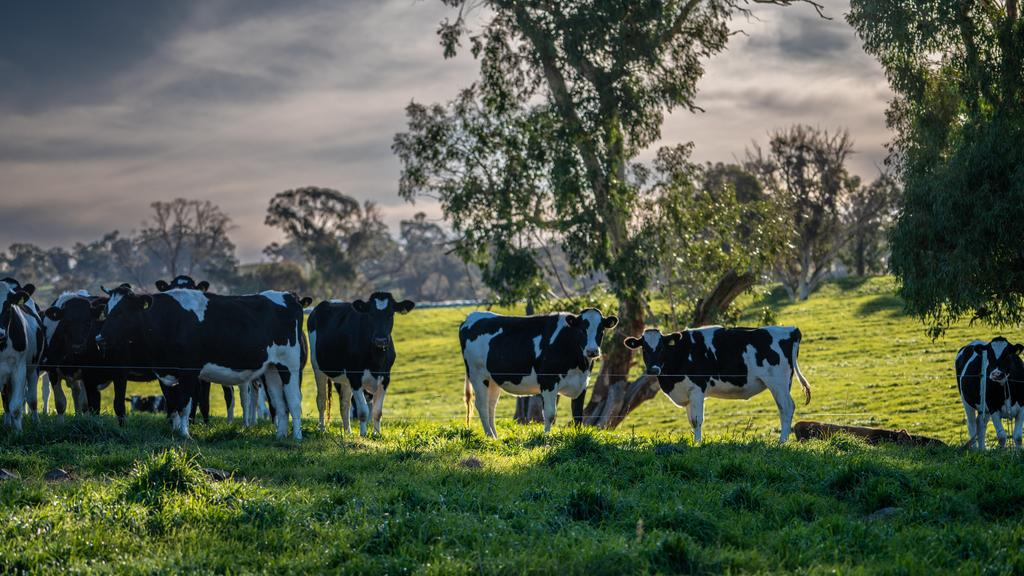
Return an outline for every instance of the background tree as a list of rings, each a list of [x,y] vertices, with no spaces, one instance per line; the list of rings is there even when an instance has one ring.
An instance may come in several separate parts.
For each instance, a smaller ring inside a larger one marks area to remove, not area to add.
[[[360,263],[375,262],[392,242],[376,205],[371,202],[362,203],[332,188],[306,187],[280,192],[271,199],[265,223],[283,230],[288,241],[285,245],[272,244],[264,251],[273,258],[284,259],[290,254],[301,253],[305,266],[305,272],[316,295],[323,298],[350,295],[358,290],[363,290],[373,280],[360,275]]]
[[[895,135],[889,159],[904,187],[898,219],[891,237],[891,268],[900,280],[900,293],[906,300],[909,311],[930,322],[936,335],[956,319],[971,315],[997,325],[1019,324],[1024,318],[1024,247],[1012,227],[1024,217],[1024,70],[1024,25],[1021,21],[1019,0],[978,0],[914,2],[891,0],[852,0],[848,19],[863,41],[865,50],[879,59],[895,94],[886,118]]]
[[[747,168],[758,176],[762,186],[787,213],[790,220],[792,250],[783,254],[778,263],[777,273],[791,298],[803,300],[826,278],[834,261],[847,242],[850,230],[844,226],[841,209],[846,197],[860,186],[859,178],[850,176],[845,164],[854,144],[845,129],[832,133],[811,126],[796,125],[786,130],[777,131],[771,135],[767,154],[759,146],[748,152]]]
[[[400,241],[404,249],[404,267],[395,285],[405,297],[418,301],[439,301],[451,299],[473,299],[477,297],[473,284],[473,271],[450,252],[451,239],[441,226],[428,220],[425,213],[419,212],[412,219],[400,221]]]
[[[58,279],[58,271],[51,257],[51,253],[31,243],[16,243],[10,245],[6,253],[0,255],[0,265],[2,265],[3,276],[11,276],[23,283],[32,283],[38,288],[44,288]]]
[[[234,254],[235,247],[227,235],[231,225],[231,219],[210,201],[192,200],[178,198],[168,202],[158,201],[151,204],[153,212],[150,220],[145,223],[138,236],[139,246],[161,264],[167,276],[174,277],[180,274],[208,276],[218,276],[237,265]]]
[[[481,79],[447,106],[409,105],[409,131],[395,137],[394,149],[404,164],[399,192],[408,200],[420,195],[437,197],[458,236],[459,253],[482,265],[485,282],[501,294],[541,295],[546,292],[534,238],[539,230],[556,236],[576,274],[603,273],[619,301],[620,328],[608,338],[614,342],[644,329],[644,295],[649,286],[651,269],[638,230],[640,189],[629,173],[632,159],[659,138],[664,113],[680,108],[697,111],[694,98],[704,59],[725,49],[729,35],[729,20],[748,4],[739,0],[642,1],[606,0],[571,2],[441,0],[459,11],[456,19],[443,22],[439,31],[445,57],[454,56],[467,35],[473,55],[480,60]],[[584,415],[581,397],[574,405],[574,415],[596,425],[613,425],[620,420],[616,411],[631,363],[631,354],[619,346],[610,346]],[[470,35],[464,15],[471,6],[482,7],[485,21],[478,32]],[[790,0],[764,1],[775,4],[791,4]]]
[[[840,256],[844,263],[851,267],[856,275],[861,277],[871,274],[881,274],[887,272],[888,248],[887,237],[894,219],[895,207],[899,192],[898,183],[891,177],[883,173],[869,185],[860,187],[848,195],[842,207],[842,215],[844,226],[850,230],[849,241]]]

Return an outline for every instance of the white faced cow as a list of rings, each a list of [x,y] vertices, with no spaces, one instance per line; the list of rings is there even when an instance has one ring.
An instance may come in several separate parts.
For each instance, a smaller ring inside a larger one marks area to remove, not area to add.
[[[460,343],[466,368],[465,395],[468,426],[471,410],[470,404],[473,394],[485,434],[496,438],[495,408],[502,389],[516,396],[542,395],[545,432],[549,432],[555,416],[557,394],[575,399],[586,391],[593,363],[600,355],[604,332],[618,324],[615,316],[603,317],[599,310],[589,308],[576,315],[566,313],[521,317],[504,316],[488,312],[472,312],[459,328]]]
[[[4,422],[17,433],[22,432],[22,423],[26,402],[37,420],[35,387],[38,380],[39,364],[43,352],[44,338],[41,323],[33,309],[28,306],[31,294],[23,288],[7,289],[0,302],[0,394],[3,398],[5,411]]]
[[[665,335],[656,329],[646,329],[641,338],[629,337],[623,343],[630,349],[642,348],[647,374],[657,377],[661,389],[675,405],[687,408],[695,442],[702,442],[701,429],[704,417],[704,401],[707,396],[730,399],[748,399],[766,389],[770,391],[778,407],[781,427],[780,442],[785,442],[789,435],[796,404],[790,396],[792,377],[796,374],[804,390],[806,403],[810,403],[810,387],[799,369],[797,359],[802,333],[795,327],[733,328],[710,326]]]
[[[390,372],[396,357],[392,336],[395,313],[404,314],[412,310],[416,304],[408,299],[397,303],[389,292],[374,292],[367,301],[357,300],[351,303],[338,301],[324,301],[319,303],[310,314],[307,322],[311,351],[311,362],[317,385],[317,402],[321,429],[325,428],[325,411],[329,415],[330,385],[331,381],[338,390],[344,430],[350,432],[350,406],[354,395],[361,436],[367,435],[367,417],[369,412],[363,390],[369,391],[373,396],[372,414],[375,433],[379,434],[384,398],[390,382]]]
[[[222,296],[189,289],[173,289],[155,295],[135,295],[129,287],[122,286],[110,292],[105,321],[96,341],[103,349],[116,351],[130,346],[143,352],[163,390],[174,430],[187,438],[190,404],[200,379],[236,386],[248,385],[254,379],[264,377],[276,413],[278,438],[286,436],[290,413],[294,439],[301,440],[301,378],[307,351],[302,325],[303,310],[293,294],[271,291],[245,296]]]
[[[964,407],[969,437],[968,445],[984,450],[986,429],[990,417],[996,430],[1000,446],[1005,446],[1007,435],[1002,423],[1003,418],[1015,418],[1013,437],[1016,446],[1020,447],[1022,443],[1022,428],[1024,424],[1024,361],[1019,357],[1024,348],[1021,344],[1012,344],[1002,337],[998,337],[989,342],[976,340],[959,349],[955,362],[959,393]]]

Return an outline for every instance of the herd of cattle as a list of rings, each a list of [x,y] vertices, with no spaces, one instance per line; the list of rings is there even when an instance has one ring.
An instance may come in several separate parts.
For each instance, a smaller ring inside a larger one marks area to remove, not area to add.
[[[320,429],[330,412],[331,386],[339,393],[344,430],[349,433],[352,405],[364,436],[371,417],[377,434],[396,353],[391,336],[395,314],[406,314],[416,306],[411,300],[397,301],[387,292],[374,292],[368,300],[319,302],[306,319],[308,343],[303,329],[304,311],[313,301],[288,292],[268,291],[253,295],[219,295],[208,292],[209,285],[181,275],[170,282],[158,281],[156,294],[142,294],[125,283],[96,297],[84,291],[64,293],[43,310],[33,300],[34,287],[11,278],[0,279],[0,379],[5,425],[20,433],[26,411],[37,421],[39,378],[53,390],[58,417],[62,418],[68,406],[62,383],[69,385],[78,412],[99,412],[101,388],[113,384],[115,414],[123,425],[127,383],[158,381],[163,396],[131,398],[133,410],[165,411],[175,432],[186,438],[197,410],[208,419],[210,383],[222,384],[231,420],[237,388],[245,425],[251,425],[263,414],[274,420],[279,438],[287,435],[290,418],[292,437],[301,439],[302,375],[308,356],[315,376]],[[590,307],[580,312],[520,317],[473,311],[458,330],[466,373],[465,396],[468,424],[473,398],[485,433],[496,438],[495,409],[500,393],[541,396],[545,433],[553,423],[558,394],[575,399],[585,391],[606,333],[617,325],[617,318]],[[667,334],[652,328],[622,342],[628,349],[641,349],[646,370],[675,405],[686,408],[696,443],[701,441],[705,397],[747,399],[767,389],[773,395],[780,417],[780,442],[788,440],[796,407],[790,393],[793,377],[798,379],[809,404],[811,390],[797,363],[802,334],[795,326],[757,328],[704,327]],[[983,449],[986,424],[992,420],[1001,446],[1007,441],[1001,419],[1014,418],[1013,440],[1020,447],[1024,420],[1024,347],[1000,337],[989,342],[975,341],[961,348],[955,359],[956,376],[972,443]]]

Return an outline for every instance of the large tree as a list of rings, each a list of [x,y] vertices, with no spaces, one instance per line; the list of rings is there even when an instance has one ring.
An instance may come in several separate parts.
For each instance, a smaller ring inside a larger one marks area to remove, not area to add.
[[[436,197],[459,235],[459,253],[479,264],[490,287],[517,291],[528,299],[545,292],[536,239],[539,231],[556,235],[576,273],[604,273],[619,301],[619,328],[608,340],[613,343],[644,328],[644,296],[654,272],[640,219],[640,188],[630,168],[640,151],[659,140],[664,114],[676,109],[699,110],[694,101],[704,61],[727,47],[731,19],[751,5],[746,0],[602,0],[551,2],[539,0],[441,0],[459,13],[442,23],[439,33],[446,57],[454,56],[466,38],[480,63],[481,79],[446,106],[409,105],[409,131],[396,136],[394,148],[404,164],[399,192],[409,200],[421,195]],[[574,403],[574,415],[596,425],[614,425],[621,419],[622,399],[632,354],[622,346],[609,346],[589,404],[582,413],[582,398]],[[471,33],[465,14],[474,6],[483,24]],[[759,3],[789,5],[799,0],[751,0]]]
[[[177,198],[170,201],[158,201],[151,204],[153,213],[139,233],[137,241],[144,251],[161,264],[166,274],[172,277],[182,274],[217,274],[234,268],[236,262],[234,253],[235,247],[227,235],[232,221],[218,206],[207,200]]]
[[[891,267],[900,280],[900,291],[910,311],[929,321],[937,333],[954,320],[971,315],[999,325],[1024,321],[1024,247],[1014,226],[1024,219],[1024,80],[1024,27],[1019,0],[936,0],[909,2],[901,0],[852,0],[848,19],[864,42],[864,48],[881,62],[894,94],[886,119],[895,133],[890,157],[904,190],[898,219],[891,237]]]

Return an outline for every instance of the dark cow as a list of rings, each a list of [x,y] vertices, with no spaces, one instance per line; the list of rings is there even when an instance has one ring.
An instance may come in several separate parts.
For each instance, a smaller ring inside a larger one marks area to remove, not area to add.
[[[959,392],[965,412],[969,438],[968,445],[984,449],[987,426],[990,418],[996,430],[1000,447],[1006,445],[1007,434],[1001,422],[1005,418],[1015,418],[1013,436],[1015,446],[1021,447],[1024,418],[1024,364],[1019,355],[1024,349],[1021,344],[1012,344],[1002,337],[998,337],[989,342],[976,340],[966,345],[959,350],[955,360],[955,366]]]
[[[25,316],[28,333],[35,333],[41,329],[41,317],[39,308],[32,296],[35,291],[35,285],[28,283],[23,285],[17,280],[10,277],[0,279],[0,305],[16,292],[21,291],[28,295],[27,301],[18,306]],[[32,366],[33,370],[27,377],[23,398],[33,421],[38,421],[38,389],[39,373],[38,366]],[[13,414],[9,410],[9,396],[13,391],[8,386],[2,393],[5,410],[4,422],[10,425],[10,418]],[[24,414],[24,407],[18,410],[18,414]],[[39,341],[38,346],[44,346],[43,342]]]
[[[0,304],[0,396],[2,396],[5,410],[4,422],[17,433],[22,432],[22,422],[27,400],[30,411],[38,418],[35,408],[36,398],[34,388],[38,380],[39,364],[43,349],[44,337],[41,324],[28,304],[31,297],[30,292],[20,288],[7,290]]]
[[[166,404],[164,397],[160,395],[144,396],[133,395],[129,398],[132,413],[139,412],[157,413],[164,412]]]
[[[222,296],[189,289],[175,289],[152,295],[137,295],[128,287],[122,286],[111,292],[106,311],[107,318],[97,338],[101,348],[115,351],[130,345],[143,351],[151,366],[150,374],[160,382],[172,420],[172,428],[184,437],[188,437],[189,404],[201,379],[236,386],[246,385],[256,378],[264,377],[277,417],[277,437],[287,435],[289,413],[292,420],[292,433],[296,440],[301,440],[301,379],[307,351],[302,328],[302,307],[294,296],[288,293],[268,291],[256,295]]]
[[[655,329],[646,329],[641,338],[629,337],[623,343],[630,349],[642,348],[647,374],[657,377],[661,390],[679,407],[687,407],[695,442],[700,443],[705,398],[748,399],[766,389],[770,391],[778,407],[780,420],[780,442],[785,442],[789,435],[796,406],[789,393],[795,372],[804,390],[806,403],[810,403],[810,387],[800,371],[797,359],[802,333],[794,327],[732,328],[709,326],[666,335]]]
[[[497,438],[495,423],[495,408],[502,389],[516,396],[542,395],[545,432],[549,432],[555,417],[557,394],[575,399],[585,392],[594,361],[600,357],[603,333],[617,325],[616,316],[604,317],[598,309],[588,308],[576,315],[566,313],[521,317],[504,316],[480,311],[471,313],[460,327],[459,338],[466,369],[465,396],[468,426],[471,413],[470,402],[473,394],[485,434]]]
[[[395,313],[407,314],[416,304],[408,299],[398,303],[389,292],[374,292],[367,301],[357,300],[351,303],[334,300],[320,302],[310,314],[307,323],[311,349],[311,361],[317,385],[317,401],[320,429],[325,428],[325,410],[329,417],[330,385],[332,381],[340,396],[340,406],[345,433],[350,433],[350,406],[354,394],[361,435],[367,435],[368,409],[363,389],[373,394],[373,410],[374,432],[379,434],[384,398],[390,382],[390,371],[397,355],[391,337]]]
[[[152,380],[152,373],[139,367],[148,365],[148,359],[137,347],[129,346],[112,354],[103,354],[95,341],[104,324],[103,317],[109,298],[92,296],[82,292],[61,294],[43,314],[47,343],[42,365],[49,373],[56,399],[58,417],[62,417],[66,409],[66,401],[61,384],[61,380],[69,382],[73,395],[79,386],[85,397],[84,405],[76,402],[76,411],[96,413],[100,411],[100,391],[113,382],[114,394],[114,411],[120,425],[124,425],[126,413],[125,406],[127,382],[147,382]]]

